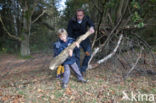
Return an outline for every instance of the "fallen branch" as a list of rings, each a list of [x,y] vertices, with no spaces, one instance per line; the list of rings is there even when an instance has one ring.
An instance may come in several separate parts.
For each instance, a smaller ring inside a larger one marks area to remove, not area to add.
[[[141,58],[142,53],[143,49],[143,47],[142,47],[139,55],[135,63],[130,70],[125,77],[126,79],[129,75],[135,68]]]
[[[55,69],[65,61],[69,56],[68,52],[70,48],[72,51],[76,46],[75,42],[73,43],[65,49],[57,56],[51,60],[50,64],[49,69],[54,70]],[[88,32],[87,32],[83,35],[79,37],[76,41],[78,44],[79,42],[79,44],[89,36],[92,34],[89,30]]]
[[[119,38],[118,42],[116,46],[112,52],[113,53],[111,53],[102,59],[97,61],[97,63],[98,65],[106,61],[112,57],[113,56],[114,56],[118,49],[122,40],[123,36],[123,34],[121,34]],[[99,51],[100,47],[99,47],[95,49],[91,58],[90,61],[92,60],[93,56],[95,56],[95,54]],[[88,69],[91,69],[95,67],[90,65],[89,64]]]
[[[99,59],[97,63],[100,64],[111,58],[117,51],[117,49],[118,49],[120,44],[123,37],[123,35],[121,34],[117,44],[115,48],[112,53],[111,53],[102,59],[100,61]]]

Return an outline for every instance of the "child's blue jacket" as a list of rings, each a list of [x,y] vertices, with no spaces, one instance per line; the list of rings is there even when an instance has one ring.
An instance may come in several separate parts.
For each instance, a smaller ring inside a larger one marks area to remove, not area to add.
[[[65,42],[59,39],[58,41],[54,43],[53,47],[54,53],[54,57],[58,55],[66,48],[74,42],[74,39],[69,37],[67,37],[67,41]],[[68,57],[64,62],[63,65],[68,64],[74,64],[72,63],[76,62],[76,60],[74,52],[73,53],[72,57]]]

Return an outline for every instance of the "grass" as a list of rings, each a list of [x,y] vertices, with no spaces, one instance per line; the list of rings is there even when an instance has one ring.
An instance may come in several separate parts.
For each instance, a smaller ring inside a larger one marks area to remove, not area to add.
[[[74,81],[76,80],[74,76],[71,76],[71,78],[67,89],[62,89],[61,86],[60,80],[55,79],[54,80],[55,76],[50,75],[49,76],[47,72],[43,73],[46,75],[41,75],[37,75],[37,79],[38,77],[39,76],[41,77],[47,75],[47,79],[43,81],[39,81],[39,80],[34,83],[31,83],[25,85],[23,84],[18,85],[15,87],[2,87],[6,84],[1,85],[2,94],[1,101],[5,100],[4,103],[6,103],[9,101],[13,101],[15,100],[26,103],[28,102],[39,103],[102,103],[100,102],[107,103],[132,103],[136,103],[136,101],[130,102],[132,101],[126,101],[122,100],[123,93],[121,92],[126,91],[127,95],[131,95],[131,91],[135,92],[133,93],[137,93],[139,92],[145,94],[145,93],[150,94],[156,94],[156,88],[154,85],[153,87],[148,84],[148,79],[142,76],[134,77],[130,77],[126,80],[125,81],[121,80],[117,82],[114,82],[115,80],[112,73],[109,72],[111,71],[105,71],[105,72],[101,74],[102,73],[97,70],[92,70],[88,71],[90,75],[86,75],[89,80],[88,84],[84,84]],[[142,101],[138,103],[150,103],[147,101]],[[112,77],[107,80],[104,76],[109,78],[111,73]],[[30,77],[30,83],[31,81],[32,80]]]
[[[31,55],[27,56],[23,56],[20,54],[16,54],[18,55],[18,59],[31,59],[33,57]]]

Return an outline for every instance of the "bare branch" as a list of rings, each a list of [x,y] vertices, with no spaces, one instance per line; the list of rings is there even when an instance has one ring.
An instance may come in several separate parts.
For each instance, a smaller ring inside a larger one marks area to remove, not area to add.
[[[113,21],[110,15],[110,13],[108,13],[108,18],[111,24],[111,26],[115,26],[114,25]]]
[[[99,64],[100,64],[106,61],[112,57],[117,51],[117,49],[118,49],[120,44],[123,37],[123,34],[121,34],[117,44],[112,53],[111,53],[102,59],[97,62]]]
[[[127,25],[125,26],[119,29],[135,29],[139,28],[138,25]],[[156,26],[155,24],[144,24],[143,28],[144,27],[149,26]]]
[[[119,20],[122,14],[122,10],[124,3],[125,0],[120,0],[119,6],[117,12],[117,16],[116,14],[117,18],[117,22]]]
[[[32,23],[34,23],[42,16],[46,13],[46,10],[43,10],[41,14],[37,17],[35,17],[37,18],[33,20]]]
[[[91,0],[96,9],[101,13],[102,13],[101,9],[95,4],[94,0]]]
[[[125,78],[127,78],[129,75],[135,68],[141,58],[143,49],[143,47],[142,47],[139,55],[135,63],[127,74]]]
[[[0,21],[2,25],[4,30],[5,30],[9,37],[13,38],[19,41],[21,41],[21,38],[18,37],[13,35],[9,32],[5,26],[1,17],[0,15]]]
[[[112,57],[114,56],[118,49],[122,40],[123,36],[123,34],[121,34],[118,41],[116,46],[112,52],[108,55],[102,59],[97,61],[97,64],[100,64],[106,61]],[[98,52],[100,49],[100,47],[99,47],[95,49],[93,53],[89,62],[90,63],[93,58]],[[88,69],[90,69],[94,68],[91,64],[90,66],[89,64]]]

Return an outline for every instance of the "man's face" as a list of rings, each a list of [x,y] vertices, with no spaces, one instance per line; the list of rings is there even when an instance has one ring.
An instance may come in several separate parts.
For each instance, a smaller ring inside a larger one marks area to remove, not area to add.
[[[76,17],[77,15],[77,20],[82,20],[84,16],[84,15],[83,11],[78,11]]]
[[[67,40],[67,36],[63,34],[59,35],[59,37],[62,41],[66,42]]]

